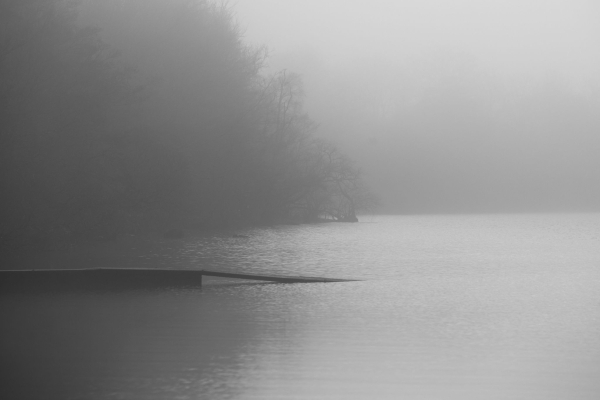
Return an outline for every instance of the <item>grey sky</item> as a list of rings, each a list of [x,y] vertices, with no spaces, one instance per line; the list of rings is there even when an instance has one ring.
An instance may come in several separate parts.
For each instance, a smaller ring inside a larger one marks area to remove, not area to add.
[[[336,67],[346,64],[357,57],[370,57],[381,62],[394,61],[442,48],[471,54],[487,65],[503,71],[565,73],[576,79],[598,78],[600,67],[600,5],[593,0],[315,0],[236,0],[234,4],[241,24],[246,30],[246,37],[250,42],[265,44],[271,49],[274,63],[282,63],[277,57],[296,52],[314,52],[327,66]]]
[[[239,0],[232,4],[249,43],[266,45],[270,49],[269,67],[274,70],[285,68],[301,73],[306,83],[306,109],[320,124],[320,134],[335,141],[360,161],[373,187],[382,195],[386,210],[393,212],[454,212],[600,209],[600,118],[600,59],[600,3],[592,0]]]

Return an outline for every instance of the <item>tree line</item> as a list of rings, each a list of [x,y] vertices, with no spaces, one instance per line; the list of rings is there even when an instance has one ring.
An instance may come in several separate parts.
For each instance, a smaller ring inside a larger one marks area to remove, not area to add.
[[[210,228],[288,222],[311,222],[326,218],[342,221],[354,221],[356,214],[377,203],[362,183],[360,168],[334,146],[314,135],[318,125],[304,112],[302,81],[299,75],[285,70],[268,76],[262,72],[268,59],[266,49],[248,46],[229,6],[208,1],[173,0],[168,2],[111,0],[102,3],[105,10],[128,18],[104,18],[106,35],[116,32],[115,40],[105,40],[101,29],[82,23],[80,3],[69,0],[1,0],[0,5],[0,203],[0,245],[5,248],[24,245],[41,246],[64,241],[113,239],[121,234],[187,228]]]

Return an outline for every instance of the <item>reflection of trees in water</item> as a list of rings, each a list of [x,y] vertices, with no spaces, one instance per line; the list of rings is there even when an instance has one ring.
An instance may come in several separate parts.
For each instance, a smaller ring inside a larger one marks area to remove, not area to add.
[[[0,297],[0,316],[3,320],[2,343],[3,384],[0,390],[3,398],[82,398],[116,396],[131,398],[169,398],[174,395],[189,396],[233,396],[241,387],[239,370],[244,366],[244,349],[255,339],[256,333],[251,323],[254,317],[253,310],[244,306],[242,298],[224,288],[211,290],[174,292],[135,292],[31,296]]]

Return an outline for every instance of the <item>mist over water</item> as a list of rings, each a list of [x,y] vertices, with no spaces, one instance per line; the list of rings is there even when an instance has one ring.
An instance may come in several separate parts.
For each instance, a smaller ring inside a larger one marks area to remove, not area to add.
[[[600,392],[600,327],[596,312],[600,301],[599,248],[600,218],[599,214],[499,215],[374,217],[369,223],[251,229],[244,232],[246,238],[206,238],[179,244],[179,249],[156,250],[154,266],[201,267],[233,272],[363,278],[360,282],[302,284],[244,283],[206,279],[202,290],[125,290],[117,292],[73,292],[30,295],[2,294],[0,301],[2,363],[12,360],[5,385],[0,386],[0,393],[11,399],[14,393],[57,398],[232,399],[361,399],[372,396],[383,399],[475,399],[595,400]]]

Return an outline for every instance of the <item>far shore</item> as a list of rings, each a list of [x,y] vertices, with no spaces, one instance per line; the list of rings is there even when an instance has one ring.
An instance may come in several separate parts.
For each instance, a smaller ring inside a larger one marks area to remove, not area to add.
[[[245,232],[253,227],[245,226],[234,227],[215,229],[185,229],[177,230],[180,235],[172,235],[173,230],[162,232],[149,232],[141,234],[122,234],[108,240],[95,240],[79,241],[60,239],[41,245],[25,245],[8,248],[0,249],[0,270],[23,269],[62,269],[115,267],[126,268],[173,268],[173,259],[168,257],[179,249],[183,241],[196,237],[216,237],[238,239],[246,238]],[[185,259],[178,257],[177,262],[179,267],[188,268],[200,267],[191,262],[185,266]],[[317,224],[339,222],[331,219],[321,219],[308,224]],[[299,222],[290,222],[276,225],[303,225]],[[158,252],[162,254],[158,257],[152,257]]]

